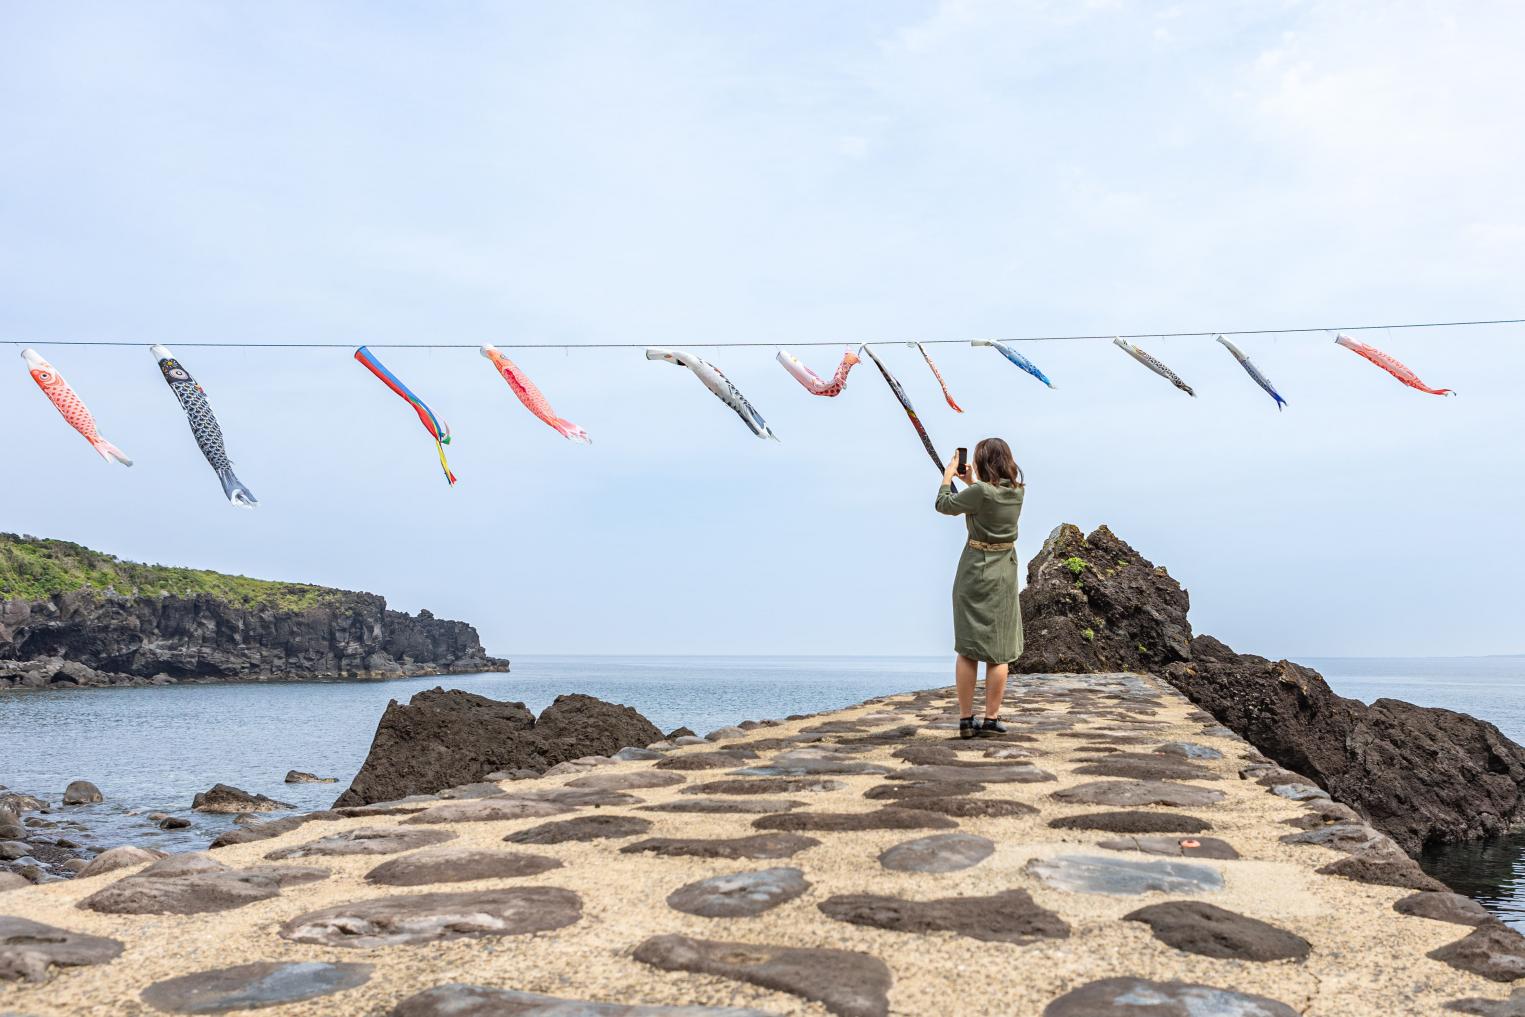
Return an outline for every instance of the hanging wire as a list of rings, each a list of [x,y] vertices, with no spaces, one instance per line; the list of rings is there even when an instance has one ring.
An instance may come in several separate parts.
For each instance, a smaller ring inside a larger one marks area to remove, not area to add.
[[[1003,342],[1037,342],[1126,339],[1156,339],[1224,336],[1283,335],[1399,329],[1423,329],[1525,324],[1525,318],[1365,325],[1329,326],[1169,332],[1112,333],[1092,335],[1038,335],[1002,338]],[[916,339],[837,340],[692,342],[685,345],[704,348],[822,347],[867,342],[876,344],[915,343]],[[358,343],[320,342],[173,342],[176,347],[197,348],[282,349],[354,349]],[[591,343],[579,344],[551,343],[496,343],[499,349],[643,349],[651,343]],[[86,346],[94,347],[131,347],[151,345],[141,340],[93,340],[10,339],[1,341],[17,345]],[[478,343],[365,343],[371,349],[478,349]],[[923,344],[963,344],[972,341],[968,339],[922,339]]]

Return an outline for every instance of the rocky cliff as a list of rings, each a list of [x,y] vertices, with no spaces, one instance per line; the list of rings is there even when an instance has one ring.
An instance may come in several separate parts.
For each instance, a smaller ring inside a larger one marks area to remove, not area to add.
[[[1087,536],[1068,523],[1053,532],[1028,567],[1028,586],[1021,595],[1027,644],[1017,671],[1156,672],[1279,765],[1308,777],[1414,854],[1428,844],[1497,835],[1525,820],[1525,749],[1503,736],[1494,725],[1463,714],[1384,699],[1369,705],[1336,695],[1316,671],[1296,664],[1237,653],[1210,636],[1193,636],[1187,617],[1189,597],[1176,581],[1103,526]]]
[[[120,562],[75,545],[0,535],[0,622],[0,688],[165,683],[203,681],[380,678],[506,670],[508,662],[487,656],[473,627],[465,623],[438,619],[426,610],[413,615],[387,609],[384,599],[375,595]]]

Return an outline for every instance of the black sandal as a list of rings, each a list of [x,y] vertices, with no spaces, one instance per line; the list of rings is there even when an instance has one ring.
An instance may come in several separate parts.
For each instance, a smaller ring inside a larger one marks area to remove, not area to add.
[[[960,718],[959,729],[959,738],[966,739],[974,737],[977,733],[977,729],[974,716]]]
[[[1007,728],[1000,722],[998,718],[988,717],[984,719],[982,726],[978,730],[978,734],[981,736],[1001,735],[1007,733]]]

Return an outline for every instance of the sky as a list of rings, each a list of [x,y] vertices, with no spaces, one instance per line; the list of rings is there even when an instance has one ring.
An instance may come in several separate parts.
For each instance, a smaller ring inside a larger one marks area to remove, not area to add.
[[[1025,561],[1057,523],[1105,524],[1189,588],[1195,629],[1265,656],[1520,653],[1525,325],[1361,332],[1456,399],[1411,391],[1317,332],[1236,339],[1291,403],[1282,414],[1210,336],[1138,340],[1197,389],[1191,400],[1100,339],[1019,345],[1059,386],[1049,391],[986,348],[929,346],[964,414],[953,413],[909,340],[1349,326],[1525,317],[1523,6],[1506,3],[781,2],[777,3],[0,3],[0,352],[0,400],[10,436],[0,468],[0,529],[73,540],[128,558],[380,592],[394,607],[472,621],[494,654],[944,654],[952,644],[949,590],[964,527],[932,511],[939,476],[880,376],[865,362],[838,399],[810,397],[773,359],[784,348],[827,375],[847,344],[876,339],[944,455],[994,433],[1010,440],[1029,480],[1019,551]],[[499,344],[594,444],[574,446],[528,414],[476,349],[375,350],[452,427],[456,488],[443,483],[432,443],[408,408],[339,349],[176,349],[208,394],[257,511],[227,505],[146,345],[153,343]],[[136,466],[104,464],[50,407],[15,354],[26,344],[49,357]],[[688,372],[609,342],[689,348],[722,368],[782,440],[760,442]],[[111,339],[141,346],[69,348],[50,341]]]

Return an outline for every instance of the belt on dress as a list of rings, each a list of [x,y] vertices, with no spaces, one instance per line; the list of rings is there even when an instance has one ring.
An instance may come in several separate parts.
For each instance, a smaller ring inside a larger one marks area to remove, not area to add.
[[[1014,549],[1014,542],[994,543],[985,542],[969,538],[968,547],[976,550],[992,552],[1007,551]]]

